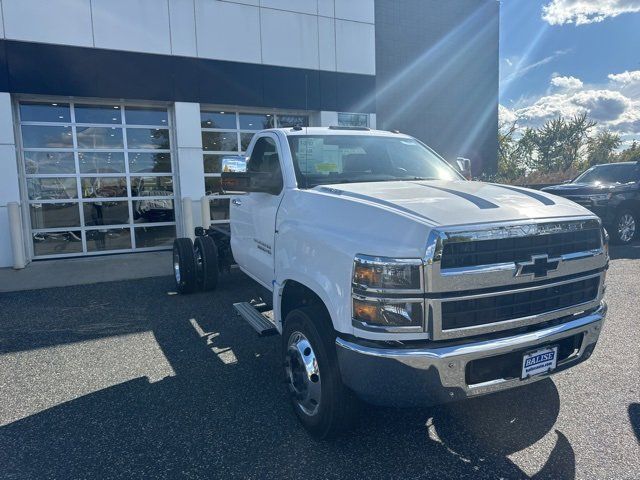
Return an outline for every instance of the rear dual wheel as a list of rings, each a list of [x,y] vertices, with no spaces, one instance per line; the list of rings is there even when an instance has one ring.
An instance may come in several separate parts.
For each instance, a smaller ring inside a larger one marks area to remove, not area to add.
[[[218,283],[219,267],[218,250],[212,238],[208,236],[200,236],[196,238],[194,245],[194,253],[196,264],[196,283],[199,289],[203,291],[210,291],[215,289]]]
[[[209,236],[196,237],[195,245],[189,238],[179,238],[175,239],[173,247],[173,267],[176,290],[181,294],[187,294],[195,292],[197,290],[210,291],[216,288],[218,282],[219,266],[218,255],[217,248],[213,240]]]

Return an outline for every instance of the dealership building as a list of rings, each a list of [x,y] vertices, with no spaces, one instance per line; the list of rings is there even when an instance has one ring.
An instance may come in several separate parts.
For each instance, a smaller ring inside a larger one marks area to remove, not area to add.
[[[256,130],[275,127],[343,125],[398,130],[416,136],[450,160],[460,156],[472,159],[475,172],[491,172],[496,166],[497,142],[499,3],[495,0],[2,0],[0,4],[0,267],[14,265],[15,258],[34,260],[169,249],[173,239],[204,223],[202,197],[208,197],[210,222],[227,223],[229,198],[219,194],[222,156],[243,154]]]

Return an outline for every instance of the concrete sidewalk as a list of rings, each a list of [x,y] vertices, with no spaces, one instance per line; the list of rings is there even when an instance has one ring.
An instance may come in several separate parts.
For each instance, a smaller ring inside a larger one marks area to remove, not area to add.
[[[150,252],[89,257],[36,261],[28,265],[25,269],[17,270],[10,268],[0,268],[0,292],[5,292],[48,288],[145,278],[172,275],[171,264],[172,251],[156,251]]]

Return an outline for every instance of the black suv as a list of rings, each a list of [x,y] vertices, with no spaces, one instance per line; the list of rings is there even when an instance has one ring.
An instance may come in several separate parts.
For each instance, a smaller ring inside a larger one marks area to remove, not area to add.
[[[623,162],[617,163],[596,165],[590,168],[569,183],[544,188],[543,191],[567,198],[589,209],[599,216],[610,235],[612,242],[623,244],[630,243],[639,231],[640,213],[640,162]]]

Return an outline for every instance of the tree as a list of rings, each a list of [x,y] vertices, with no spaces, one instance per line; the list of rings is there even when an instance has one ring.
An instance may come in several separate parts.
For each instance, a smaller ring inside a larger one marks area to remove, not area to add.
[[[515,122],[509,125],[501,124],[498,131],[498,162],[497,177],[500,181],[511,182],[524,175],[526,169],[518,154],[518,142],[514,138],[514,134],[517,129]]]
[[[590,166],[603,163],[611,163],[612,161],[616,161],[615,151],[619,148],[622,142],[619,135],[608,130],[603,130],[593,137],[590,137],[587,142],[587,166]]]
[[[527,140],[532,146],[536,153],[531,158],[530,169],[544,173],[555,172],[563,172],[576,165],[579,160],[581,150],[584,146],[589,132],[597,123],[590,121],[585,113],[568,120],[561,117],[546,122],[543,126],[536,130],[529,130],[524,134],[528,136]]]
[[[616,155],[613,161],[618,162],[626,162],[633,161],[640,162],[640,145],[637,141],[633,141],[630,147],[622,151]]]

